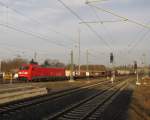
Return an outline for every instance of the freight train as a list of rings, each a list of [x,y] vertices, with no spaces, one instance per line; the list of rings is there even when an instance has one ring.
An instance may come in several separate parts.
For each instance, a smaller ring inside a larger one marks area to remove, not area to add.
[[[55,68],[43,67],[37,64],[23,64],[20,68],[19,72],[18,73],[18,78],[19,80],[36,81],[43,81],[48,80],[46,81],[50,80],[52,81],[61,80],[66,80],[70,78],[70,76],[71,72],[67,69],[63,68]],[[102,77],[111,77],[112,73],[112,71],[104,70],[89,70],[89,72],[86,72],[88,71],[82,69],[80,72],[76,71],[77,70],[73,71],[73,75],[74,79],[86,78],[87,77],[91,78]],[[125,71],[125,74],[124,71],[116,71],[115,74],[116,76],[129,75],[132,73]]]
[[[21,80],[34,81],[49,80],[53,81],[60,80],[65,80],[70,78],[70,73],[72,73],[68,70],[64,68],[55,68],[43,67],[39,65],[35,64],[23,64],[20,68],[20,69],[18,73],[18,79]],[[81,70],[79,74],[77,71],[72,72],[74,73],[73,74],[74,79],[78,79],[88,77],[102,77],[106,76],[106,71],[94,71],[96,72],[90,71],[87,76],[87,72],[82,70]]]

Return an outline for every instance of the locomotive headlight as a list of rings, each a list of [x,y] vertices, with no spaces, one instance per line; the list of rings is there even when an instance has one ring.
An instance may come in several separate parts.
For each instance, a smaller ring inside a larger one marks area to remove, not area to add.
[[[22,72],[19,72],[19,74],[22,74]]]
[[[27,73],[29,72],[24,72],[25,75],[29,74]]]
[[[19,72],[19,74],[23,74],[27,75],[29,73],[27,72]]]

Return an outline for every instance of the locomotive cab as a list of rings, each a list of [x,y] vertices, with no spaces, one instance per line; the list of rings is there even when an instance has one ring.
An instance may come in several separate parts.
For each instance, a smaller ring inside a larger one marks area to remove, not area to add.
[[[22,65],[19,69],[18,78],[21,79],[26,80],[30,80],[31,78],[30,77],[30,73],[31,69],[30,65],[27,65],[26,64]]]

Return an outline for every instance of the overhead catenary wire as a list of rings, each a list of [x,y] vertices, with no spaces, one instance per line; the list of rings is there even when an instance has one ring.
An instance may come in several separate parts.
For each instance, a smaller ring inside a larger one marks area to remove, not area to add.
[[[106,1],[110,1],[108,0],[86,0],[85,2],[86,4],[91,3],[101,2]]]
[[[137,46],[137,44],[141,43],[146,35],[150,32],[150,30],[149,29],[142,34],[141,34],[140,33],[144,30],[142,28],[142,30],[138,32],[136,36],[138,36],[140,34],[141,36],[140,37],[139,39],[135,39],[128,44],[128,48],[129,50],[128,51],[132,50],[133,48]],[[148,25],[150,22],[150,21],[147,23]]]
[[[8,26],[8,22],[5,23],[7,24],[2,24],[1,22],[0,26],[6,27],[10,29],[12,29],[16,31],[21,32],[25,34],[27,34],[31,36],[35,37],[48,42],[52,42],[51,43],[56,45],[59,46],[66,48],[67,48],[66,45],[64,45],[59,42],[59,43],[53,41],[47,40],[50,38],[44,38],[46,37],[39,33],[38,34],[38,35],[32,32],[26,31],[23,29],[17,28],[16,25],[12,25],[14,26],[10,25],[10,22]],[[26,17],[26,16],[17,10],[12,8],[8,7],[8,5],[3,4],[5,3],[0,2],[0,5],[7,8],[8,10],[8,8],[21,15],[25,17]],[[34,22],[36,21],[37,22],[35,19]],[[30,19],[32,20],[31,17]]]
[[[5,47],[4,48],[1,46],[1,48],[3,48],[3,49],[1,49],[1,51],[4,50],[5,53],[9,53],[15,57],[21,56],[22,57],[22,55],[24,55],[27,51],[29,52],[33,51],[31,49],[24,49],[24,50],[20,51],[20,49],[18,49],[17,47],[13,46],[12,45],[10,46],[10,44],[9,45],[7,43],[3,44],[3,43],[0,43],[1,45],[4,45]],[[25,58],[25,57],[29,57],[29,55],[25,55],[25,56],[23,56]],[[6,47],[5,45],[7,45]],[[4,57],[6,57],[5,55]],[[8,47],[9,46],[9,47]]]
[[[110,10],[97,7],[98,6],[90,5],[90,1],[89,3],[86,4],[88,4],[92,7],[96,7],[95,8],[102,11],[113,15],[122,19],[123,19],[123,21],[132,23],[147,29],[149,30],[150,26],[139,22],[135,20],[132,20],[126,17],[121,16],[115,13]],[[148,30],[141,38],[142,39],[138,39],[138,40],[133,42],[133,46],[132,43],[131,44],[130,42],[128,47],[132,47],[127,50],[129,54],[129,50],[130,51],[136,48],[139,44],[140,43],[145,39],[143,38],[147,35],[145,34],[148,34]]]
[[[109,23],[113,22],[111,23],[116,22],[121,22],[126,20],[102,20],[104,21],[101,20],[99,21],[88,21],[80,22],[80,24],[86,23],[90,24],[91,22],[91,24],[96,23],[97,25],[97,23],[101,24],[105,23]]]
[[[23,30],[15,27],[8,24],[4,24],[0,23],[0,26],[2,26],[16,31],[29,35],[33,37],[34,37],[38,38],[47,42],[51,42],[51,43],[56,45],[59,46],[64,47],[62,48],[67,48],[65,44],[64,46],[63,44],[50,41],[48,41],[50,40],[39,35],[29,32]]]
[[[44,37],[46,36],[42,36],[38,33],[39,34],[36,34],[30,31],[27,31],[24,29],[17,28],[16,25],[8,24],[10,23],[4,24],[1,23],[0,26],[2,26],[13,30],[19,32],[32,36],[40,39],[48,42],[52,42],[47,40],[49,39],[47,38]],[[63,47],[67,48],[66,47],[66,46],[60,43],[58,43],[54,42],[53,44]],[[17,11],[15,12],[20,14],[20,12]],[[9,8],[10,8],[10,7],[9,6]],[[13,11],[14,11],[14,10],[13,9]],[[23,16],[24,16],[24,15],[23,14]]]
[[[30,35],[30,36],[38,38],[45,41],[50,42],[53,44],[58,45],[56,46],[60,46],[64,48],[67,48],[67,46],[62,44],[59,42],[59,43],[51,41],[49,39],[42,36],[38,33],[38,35],[32,32],[26,31],[23,29],[17,28],[16,26],[8,24],[8,21],[6,24],[0,23],[0,26],[2,26],[16,31],[21,32],[25,34]],[[70,49],[69,47],[68,49]]]
[[[88,5],[95,8],[99,10],[113,15],[114,16],[118,17],[122,19],[123,19],[124,22],[129,22],[135,24],[144,28],[150,30],[150,26],[149,26],[145,24],[137,22],[139,21],[129,19],[129,18],[119,15],[113,12],[111,11],[113,10],[104,9],[91,4],[87,3]],[[139,42],[143,41],[140,39],[136,41],[134,45],[130,48],[129,47],[128,53],[136,47],[139,43]],[[145,34],[146,35],[148,32]]]
[[[7,43],[2,42],[4,43],[0,42],[1,46],[5,46],[5,49],[11,52],[13,51],[11,50],[15,50],[19,52],[20,52],[19,46],[18,48],[16,45],[17,44]],[[27,51],[25,52],[29,52],[33,51],[33,48],[30,48],[25,46],[21,46],[21,48],[24,52]],[[41,51],[41,50],[39,51],[45,53],[46,52],[50,52],[48,51]],[[7,49],[12,49],[10,50]],[[9,47],[8,48],[8,46],[9,46]]]
[[[43,38],[50,39],[49,36],[44,35],[40,33],[36,33],[35,32],[24,29],[22,30],[24,31],[28,31],[26,32],[32,33],[37,35],[38,34],[38,36],[45,37]],[[66,44],[63,44],[59,42],[52,40],[47,41],[49,40],[46,41],[49,42],[51,42],[61,44],[66,46]],[[10,24],[9,22],[9,25],[14,25],[12,26],[17,27],[17,24],[11,24],[13,23]],[[73,44],[69,43],[71,47],[71,45]],[[19,27],[18,29],[20,29]],[[6,25],[7,25],[7,24],[6,23]]]
[[[126,22],[129,22],[137,25],[143,27],[147,29],[150,29],[150,26],[149,26],[145,24],[137,22],[139,21],[129,19],[129,18],[119,15],[115,13],[111,10],[101,8],[91,4],[87,4],[90,6],[94,7],[98,10],[111,14],[114,16],[121,18]]]
[[[141,26],[144,28],[150,28],[150,26],[149,26],[146,24],[138,23],[137,21],[131,20],[126,17],[121,16],[109,10],[103,9],[96,6],[94,6],[91,4],[89,4],[92,3],[92,0],[91,2],[90,1],[85,3],[94,8],[96,8],[102,11],[109,13],[122,19],[124,19],[119,21],[128,21]],[[135,41],[130,43],[129,42],[128,47],[130,47],[128,50],[128,52],[137,46],[140,42],[141,41],[142,41],[144,40],[140,40],[143,38],[141,36],[141,39],[136,40],[138,41],[133,40]],[[96,22],[94,23],[98,22],[97,23],[102,21],[94,21]],[[143,35],[144,36],[148,33],[147,31],[147,33]],[[96,1],[93,1],[94,2]]]
[[[9,7],[9,9],[13,10],[15,12],[20,15],[25,16],[23,17],[27,17],[25,14],[13,8]],[[34,19],[30,17],[28,19],[32,20],[34,22],[40,23]],[[0,5],[4,6],[5,8],[6,6],[6,5],[0,2]],[[25,32],[27,31],[22,30]],[[7,5],[7,7],[8,7],[8,6]],[[38,36],[39,38],[39,35]],[[36,37],[37,37],[37,36],[36,35]],[[40,37],[41,37],[41,36],[40,35]],[[58,44],[57,43],[57,45],[58,45]],[[59,43],[59,45],[60,45],[60,44]],[[61,45],[62,45],[62,44],[61,43]],[[63,46],[64,46],[64,45],[63,44]]]
[[[139,44],[140,43],[144,40],[146,35],[149,33],[150,33],[150,30],[148,31],[144,34],[138,39],[136,40],[138,41],[134,42],[136,43],[129,47],[131,48],[128,49],[128,53],[137,47]]]
[[[91,10],[92,10],[96,17],[100,22],[100,23],[103,27],[106,32],[107,32],[107,36],[109,37],[109,40],[111,40],[111,44],[115,43],[112,41],[112,34],[111,36],[110,32],[103,23],[108,22],[121,22],[123,20],[111,20],[107,21],[109,20],[105,21],[104,20],[102,21],[101,19],[99,15],[98,15],[96,10],[94,9],[96,8],[94,8],[90,6],[89,6]],[[113,48],[113,50],[114,50],[114,49]]]
[[[103,37],[98,34],[88,23],[85,23],[86,26],[96,35],[99,39],[100,40],[106,45],[108,49],[112,49],[109,44],[105,41]],[[61,0],[56,0],[59,2],[69,11],[79,20],[82,22],[84,22],[84,20],[74,11],[69,7]]]
[[[3,2],[0,2],[0,5],[7,8],[7,9],[8,10],[8,8],[10,9],[16,13],[22,16],[25,17],[34,23],[41,24],[41,22],[37,20],[37,18],[33,18],[33,16],[31,17],[31,16],[28,16],[22,12],[18,11],[17,9],[13,8],[5,4]],[[53,29],[51,28],[49,26],[46,28],[52,32],[56,33],[56,34],[63,36],[65,39],[68,39],[68,40],[73,40],[73,42],[77,42],[75,40],[68,36],[60,32]],[[7,14],[9,14],[7,13]],[[8,11],[7,11],[8,12]]]
[[[35,37],[42,40],[49,42],[51,41],[48,41],[48,38],[44,38],[41,36],[38,35],[40,34],[36,35],[36,34],[32,32],[26,31],[24,29],[22,30],[18,28],[17,28],[14,26],[7,24],[0,24],[0,26],[5,27],[12,30],[26,34],[30,36]],[[55,43],[51,43],[54,44],[58,46],[61,46],[62,47],[70,50],[70,48],[67,48],[66,45],[62,45],[64,44],[53,42]],[[14,47],[14,45],[6,43],[0,43],[1,44],[9,46],[8,48],[11,47],[16,48],[14,49],[19,50],[19,48],[18,47]],[[26,47],[26,50],[31,51],[32,51],[34,50],[29,48],[27,49]],[[10,51],[12,51],[11,49]]]
[[[144,32],[144,28],[138,32],[135,38],[139,35],[140,35],[138,39],[135,39],[128,43],[128,46],[123,49],[122,52],[123,50],[127,51],[128,54],[133,50],[143,41],[145,36],[150,32],[150,29],[149,29],[142,34],[140,34],[143,30]],[[150,22],[146,23],[149,24],[149,23]]]

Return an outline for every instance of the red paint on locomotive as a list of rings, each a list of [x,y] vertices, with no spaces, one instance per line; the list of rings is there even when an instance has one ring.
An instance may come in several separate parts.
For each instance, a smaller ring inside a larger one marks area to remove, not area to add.
[[[19,77],[18,75],[19,79],[20,79],[24,78],[31,81],[31,80],[36,79],[44,78],[57,77],[62,78],[60,77],[64,78],[65,76],[65,69],[63,68],[50,68],[42,67],[38,65],[34,64],[23,64],[20,68],[19,73]]]

